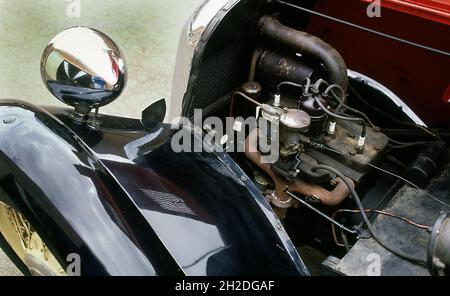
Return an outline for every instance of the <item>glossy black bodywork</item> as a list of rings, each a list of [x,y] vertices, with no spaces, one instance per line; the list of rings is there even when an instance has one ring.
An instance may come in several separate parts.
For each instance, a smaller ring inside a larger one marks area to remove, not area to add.
[[[10,201],[31,221],[63,266],[67,265],[66,256],[71,253],[81,254],[83,275],[307,275],[308,272],[291,241],[268,204],[249,179],[226,153],[173,153],[170,143],[175,130],[162,124],[149,131],[137,120],[105,116],[98,117],[96,129],[74,121],[67,110],[45,110],[19,101],[0,101],[0,185],[7,194]]]

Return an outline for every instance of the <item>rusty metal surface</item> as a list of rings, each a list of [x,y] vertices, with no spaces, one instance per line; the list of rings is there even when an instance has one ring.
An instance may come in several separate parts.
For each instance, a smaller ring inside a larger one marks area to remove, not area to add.
[[[368,163],[375,161],[378,156],[387,146],[389,141],[386,135],[369,127],[367,129],[367,134],[365,148],[362,154],[356,153],[354,150],[358,140],[359,135],[361,131],[361,125],[342,120],[337,122],[336,138],[332,138],[325,144],[330,148],[337,150],[346,154],[343,160],[346,164],[360,171],[366,170]]]
[[[361,131],[361,125],[353,122],[338,120],[335,137],[324,136],[322,140],[327,147],[340,152],[341,154],[331,151],[322,151],[312,150],[307,152],[307,154],[321,163],[333,166],[337,168],[345,175],[358,182],[365,174],[369,170],[368,163],[376,163],[378,159],[382,155],[388,144],[388,139],[386,135],[371,128],[367,126],[367,131],[366,144],[363,153],[358,154],[355,148]]]
[[[270,202],[276,207],[284,210],[298,204],[284,191],[288,190],[293,193],[298,193],[313,199],[318,203],[330,206],[335,206],[339,204],[349,195],[350,191],[342,179],[338,178],[332,180],[335,185],[334,189],[330,191],[322,187],[305,181],[299,178],[289,181],[274,172],[269,163],[261,163],[261,153],[256,149],[257,145],[258,129],[254,129],[246,140],[246,157],[260,168],[272,179],[275,189],[272,195],[269,196]],[[354,183],[349,179],[347,181],[352,184]]]

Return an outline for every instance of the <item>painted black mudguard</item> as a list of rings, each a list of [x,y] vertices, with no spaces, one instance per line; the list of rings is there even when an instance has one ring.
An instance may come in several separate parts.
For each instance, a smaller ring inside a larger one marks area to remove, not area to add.
[[[101,116],[98,120],[99,128],[94,130],[73,122],[66,110],[45,110],[20,101],[0,101],[0,186],[7,194],[10,203],[24,214],[36,228],[63,266],[67,265],[65,259],[69,253],[78,253],[81,257],[82,275],[307,275],[308,272],[288,236],[268,204],[249,179],[228,155],[213,153],[173,153],[170,140],[174,132],[166,124],[147,132],[138,120]]]

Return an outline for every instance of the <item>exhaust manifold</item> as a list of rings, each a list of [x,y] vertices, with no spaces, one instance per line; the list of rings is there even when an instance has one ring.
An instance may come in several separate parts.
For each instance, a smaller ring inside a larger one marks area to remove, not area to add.
[[[273,193],[269,197],[270,202],[276,207],[280,209],[286,209],[297,205],[297,202],[287,195],[285,191],[288,190],[293,193],[299,193],[319,203],[329,206],[336,206],[342,202],[350,193],[349,189],[340,177],[333,180],[336,184],[335,188],[331,191],[317,185],[310,183],[298,178],[290,182],[277,174],[272,170],[270,164],[261,162],[261,152],[257,150],[260,129],[256,128],[248,136],[245,143],[245,156],[254,163],[272,179],[275,189]],[[350,183],[354,184],[351,179],[347,178]]]

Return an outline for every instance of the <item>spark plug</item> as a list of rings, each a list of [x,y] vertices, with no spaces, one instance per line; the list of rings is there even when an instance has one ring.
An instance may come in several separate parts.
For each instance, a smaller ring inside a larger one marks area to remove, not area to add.
[[[273,106],[278,107],[282,106],[281,105],[281,96],[278,92],[276,95],[275,93]]]
[[[335,135],[336,129],[336,121],[334,120],[330,120],[330,123],[329,121],[327,132],[329,136],[331,136]]]
[[[355,147],[358,154],[362,154],[364,151],[366,139],[366,136],[360,135],[360,136],[357,143],[356,147]]]

